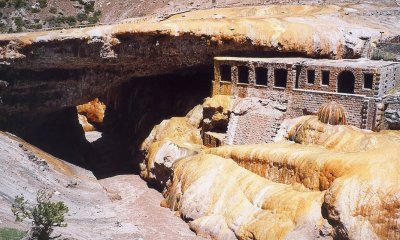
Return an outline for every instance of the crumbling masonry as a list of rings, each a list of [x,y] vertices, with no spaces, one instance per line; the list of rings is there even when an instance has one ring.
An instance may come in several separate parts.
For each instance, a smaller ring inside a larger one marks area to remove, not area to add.
[[[389,120],[388,116],[392,118],[400,115],[400,96],[398,92],[400,88],[400,63],[383,61],[376,61],[365,59],[349,60],[351,59],[336,60],[297,58],[254,58],[216,57],[214,62],[215,72],[212,95],[220,94],[243,98],[255,97],[275,102],[284,107],[282,117],[274,118],[269,117],[262,113],[256,114],[242,122],[237,120],[229,123],[226,142],[232,144],[268,142],[272,141],[276,134],[281,122],[285,118],[292,118],[315,113],[322,104],[331,101],[335,101],[345,106],[348,124],[364,129],[378,131],[385,128],[395,129],[399,126],[394,119]],[[243,136],[235,136],[241,128],[253,129],[254,133],[265,133],[255,139],[247,139]],[[393,122],[387,124],[388,120]]]

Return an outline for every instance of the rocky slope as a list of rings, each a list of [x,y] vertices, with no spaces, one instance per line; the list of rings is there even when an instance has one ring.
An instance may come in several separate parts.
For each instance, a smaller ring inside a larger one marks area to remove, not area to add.
[[[97,24],[101,15],[101,11],[95,9],[95,2],[83,0],[69,1],[45,0],[0,0],[0,33],[7,33],[33,31],[39,31],[43,29],[69,27],[79,25]]]
[[[186,224],[168,210],[159,206],[163,195],[152,189],[148,188],[147,183],[135,175],[116,176],[98,181],[91,172],[65,162],[50,155],[12,135],[0,132],[0,181],[0,228],[9,227],[27,230],[31,226],[31,222],[16,223],[11,210],[11,205],[15,196],[23,194],[27,200],[34,202],[38,190],[46,187],[50,190],[55,192],[54,201],[63,201],[70,209],[66,217],[67,228],[57,228],[55,234],[62,234],[63,238],[74,239],[165,239],[171,240],[178,239],[199,239],[189,229]],[[171,231],[172,227],[176,231]]]
[[[112,1],[108,0],[77,0],[73,1],[65,0],[1,0],[0,5],[1,18],[0,30],[5,33],[19,31],[39,31],[44,28],[59,27],[67,27],[79,25],[102,23],[114,23],[122,20],[136,18],[145,16],[156,19],[163,19],[174,14],[183,12],[215,8],[244,6],[253,5],[288,4],[337,4],[337,1],[327,0],[322,1],[310,0],[303,0],[294,2],[285,0],[276,1],[246,0],[195,0],[191,1],[175,0],[168,1],[162,0],[156,0],[148,2],[141,0],[132,0],[128,1],[116,0]],[[392,0],[379,1],[387,7],[395,7],[399,5],[398,1]],[[384,9],[372,12],[374,14],[392,16],[391,10]],[[341,4],[351,4],[360,2],[353,0],[341,1]],[[373,1],[363,1],[366,3],[376,3]]]
[[[197,123],[203,121],[200,114],[195,114],[197,121],[184,131],[178,130],[183,121],[190,125],[189,119],[193,118],[193,112],[185,118],[167,120],[169,124],[162,124],[156,127],[143,146],[143,150],[147,153],[143,166],[141,175],[151,181],[156,181],[164,187],[165,205],[179,212],[183,218],[189,220],[190,227],[201,235],[218,239],[234,238],[245,239],[312,239],[316,238],[329,239],[397,239],[400,226],[397,220],[399,211],[399,153],[400,135],[397,131],[374,133],[347,126],[336,126],[324,124],[313,116],[308,116],[286,121],[282,126],[280,138],[277,143],[253,145],[227,146],[216,148],[206,148],[198,145],[191,135],[201,133]],[[222,100],[218,97],[213,101],[217,110],[228,104],[217,105]],[[196,108],[197,113],[202,113],[201,108]]]

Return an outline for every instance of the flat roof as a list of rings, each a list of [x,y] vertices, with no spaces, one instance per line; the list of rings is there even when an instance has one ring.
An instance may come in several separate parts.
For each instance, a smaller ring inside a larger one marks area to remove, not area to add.
[[[380,68],[392,65],[399,65],[400,67],[400,62],[394,62],[379,60],[380,61],[361,58],[363,59],[342,59],[338,60],[324,59],[298,58],[262,58],[240,57],[215,57],[214,59],[217,61],[229,61],[250,62],[273,63],[293,64],[292,65],[296,64],[312,66],[323,66],[340,67],[363,68]]]

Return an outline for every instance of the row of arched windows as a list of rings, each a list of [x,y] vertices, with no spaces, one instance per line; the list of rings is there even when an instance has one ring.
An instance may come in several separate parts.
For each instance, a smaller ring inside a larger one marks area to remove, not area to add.
[[[353,94],[355,91],[355,77],[352,71],[346,70],[339,73],[337,77],[337,92],[342,93],[348,93]],[[288,71],[285,69],[281,69],[277,68],[279,69],[274,69],[274,87],[286,87],[287,85]],[[255,76],[256,84],[266,86],[268,85],[268,69],[263,67],[255,67]],[[247,84],[249,83],[249,68],[246,66],[238,66],[238,83]],[[220,65],[220,71],[221,81],[231,82],[232,78],[231,65]],[[365,73],[364,76],[364,80],[363,89],[372,89],[373,81],[373,74]],[[329,86],[330,72],[326,70],[321,70],[321,85]],[[315,70],[307,70],[307,84],[315,84]],[[296,88],[298,87],[298,83],[296,83]]]

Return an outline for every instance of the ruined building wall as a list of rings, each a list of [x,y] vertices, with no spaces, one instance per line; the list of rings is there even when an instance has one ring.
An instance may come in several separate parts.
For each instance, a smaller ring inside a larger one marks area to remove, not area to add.
[[[383,68],[381,70],[380,76],[379,96],[382,96],[389,93],[391,89],[395,88],[396,87],[400,84],[400,67],[398,64],[394,64]]]
[[[378,73],[377,69],[368,69],[344,67],[339,67],[311,65],[312,66],[303,66],[298,70],[300,70],[299,79],[299,89],[320,91],[326,92],[330,92],[334,93],[338,92],[338,80],[341,73],[345,71],[350,71],[354,75],[355,81],[354,90],[354,94],[358,94],[367,96],[371,97],[374,96],[373,87],[369,89],[364,87],[364,74],[371,74],[373,77],[373,81],[372,85],[375,86],[379,82],[377,77]],[[323,72],[329,72],[329,81],[328,85],[323,84]],[[315,71],[314,83],[309,83],[308,76],[311,71]]]
[[[388,95],[383,98],[384,109],[383,124],[383,125],[385,129],[400,130],[400,91],[395,94]]]
[[[230,144],[238,145],[260,143],[265,143],[272,142],[274,137],[279,129],[281,123],[285,118],[285,114],[273,114],[273,115],[266,113],[265,114],[261,113],[253,112],[255,113],[249,113],[242,116],[238,116],[234,114],[231,115],[231,117],[228,128],[227,137],[227,144],[232,145]]]
[[[360,95],[346,94],[338,94],[313,91],[308,91],[297,89],[292,91],[292,96],[288,108],[288,117],[293,118],[309,114],[316,113],[322,104],[332,101],[336,101],[344,106],[347,118],[348,124],[364,129],[372,127],[374,118],[374,100]]]
[[[251,109],[244,112],[242,106],[240,111],[232,112],[227,134],[228,144],[246,144],[268,142],[272,141],[281,123],[284,118],[293,118],[305,115],[315,114],[322,104],[332,101],[336,101],[345,107],[348,124],[364,129],[385,129],[383,122],[384,115],[391,118],[400,119],[399,100],[387,100],[386,106],[382,103],[381,95],[388,92],[400,83],[400,64],[381,62],[372,62],[364,60],[356,61],[346,60],[334,62],[327,60],[322,60],[298,58],[272,58],[267,60],[259,58],[227,58],[216,58],[215,65],[215,76],[213,84],[213,95],[219,94],[232,95],[241,98],[256,98],[269,100],[271,105],[279,106],[270,108],[264,106],[257,110]],[[278,81],[279,75],[278,70],[284,70],[286,79],[284,85],[279,85]],[[264,69],[264,74],[261,82],[259,70]],[[384,113],[385,106],[389,111]]]
[[[220,66],[218,61],[215,65],[215,80],[213,83],[213,95],[221,94],[226,95],[233,95],[244,99],[237,99],[237,103],[231,114],[227,132],[226,144],[246,144],[272,142],[274,137],[286,115],[287,105],[291,96],[288,88],[278,87],[273,87],[274,72],[274,68],[284,69],[288,69],[288,79],[294,79],[293,78],[294,71],[285,64],[271,64],[268,68],[267,84],[262,85],[256,84],[255,72],[255,68],[261,66],[256,63],[246,63],[233,61],[223,62],[231,67],[231,81],[221,81]],[[239,83],[239,71],[238,66],[243,66],[248,67],[248,83]],[[290,86],[294,83],[289,80],[286,86]],[[264,98],[268,95],[268,99]]]

